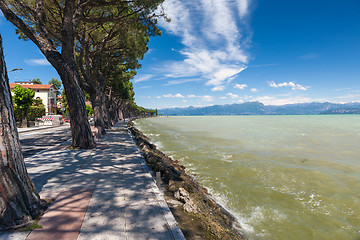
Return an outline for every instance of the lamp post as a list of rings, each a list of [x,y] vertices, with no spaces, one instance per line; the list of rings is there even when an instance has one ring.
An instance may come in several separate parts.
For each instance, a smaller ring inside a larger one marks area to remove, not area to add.
[[[10,73],[11,72],[23,70],[22,68],[15,68],[6,72]],[[15,73],[15,80],[17,80],[17,77]]]
[[[52,106],[51,99],[54,99],[52,97],[48,97],[49,111],[48,115],[52,115],[52,112],[51,111],[52,109],[51,104]]]
[[[15,71],[24,70],[21,68],[17,68],[13,69],[6,72],[11,72]]]

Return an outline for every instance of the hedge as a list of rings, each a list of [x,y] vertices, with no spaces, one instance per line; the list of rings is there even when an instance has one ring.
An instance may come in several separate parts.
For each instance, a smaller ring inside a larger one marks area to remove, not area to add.
[[[33,121],[37,118],[44,116],[46,111],[44,107],[32,106],[31,106],[28,113],[28,117],[27,120],[29,121]],[[22,110],[20,109],[16,106],[14,106],[14,110],[15,118],[17,122],[21,122],[22,118]]]

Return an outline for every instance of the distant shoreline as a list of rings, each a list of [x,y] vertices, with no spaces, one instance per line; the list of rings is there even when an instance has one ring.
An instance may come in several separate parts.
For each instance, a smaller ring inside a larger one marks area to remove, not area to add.
[[[217,105],[202,107],[171,108],[158,110],[159,114],[166,116],[190,116],[197,115],[195,116],[208,115],[307,115],[330,114],[360,114],[360,102],[339,104],[333,103],[319,103],[315,102],[311,103],[293,104],[282,105],[278,106],[274,105],[265,105],[259,102],[247,102],[245,103],[237,104]]]

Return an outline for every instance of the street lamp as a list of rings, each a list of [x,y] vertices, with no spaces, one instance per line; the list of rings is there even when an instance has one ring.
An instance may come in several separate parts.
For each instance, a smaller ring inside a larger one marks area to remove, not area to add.
[[[52,104],[51,99],[52,101],[53,97],[48,97],[49,103],[48,102],[49,107],[49,111],[48,115],[52,115],[52,111],[51,113],[52,108]]]
[[[6,72],[11,72],[15,71],[24,70],[21,68],[17,68],[13,69]]]
[[[6,72],[10,73],[11,72],[23,70],[22,68],[15,68]],[[15,72],[15,82],[17,79],[17,75]]]

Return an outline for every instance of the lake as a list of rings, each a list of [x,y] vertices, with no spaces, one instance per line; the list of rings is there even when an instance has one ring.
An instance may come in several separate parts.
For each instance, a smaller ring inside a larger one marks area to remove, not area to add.
[[[238,219],[246,236],[250,239],[293,239],[347,239],[360,240],[360,115],[297,115],[281,116],[267,115],[265,116],[213,116],[179,117],[161,117],[136,120],[136,126],[162,151],[185,166],[188,173],[192,174],[202,185],[206,187],[218,202],[227,209]]]

